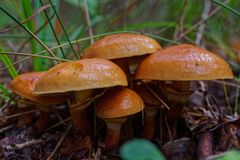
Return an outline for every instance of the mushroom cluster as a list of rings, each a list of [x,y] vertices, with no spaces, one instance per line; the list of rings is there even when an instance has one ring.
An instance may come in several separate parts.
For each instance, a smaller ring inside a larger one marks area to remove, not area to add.
[[[10,88],[18,95],[33,102],[38,106],[50,106],[68,101],[70,113],[74,130],[80,137],[93,136],[93,127],[91,115],[95,115],[104,121],[106,125],[106,135],[103,141],[107,150],[117,148],[120,138],[121,128],[131,114],[139,117],[143,114],[136,114],[144,110],[144,121],[143,126],[141,121],[137,122],[139,124],[131,127],[141,131],[141,133],[133,133],[139,136],[153,140],[156,133],[158,111],[165,110],[172,131],[174,136],[177,119],[184,104],[190,95],[190,82],[199,80],[230,79],[233,77],[232,72],[228,64],[221,58],[215,54],[196,46],[187,44],[175,45],[162,49],[158,42],[151,38],[140,34],[117,34],[107,36],[99,40],[87,48],[84,52],[80,60],[69,62],[61,63],[44,72],[38,73],[29,73],[21,75],[11,82]],[[96,100],[96,110],[90,103]],[[162,107],[167,104],[169,109]]]
[[[136,79],[151,80],[159,81],[158,85],[171,109],[167,111],[168,122],[170,126],[173,137],[176,137],[176,127],[177,119],[186,101],[191,94],[190,89],[190,81],[204,80],[225,79],[233,79],[233,74],[231,69],[229,66],[222,58],[211,52],[196,46],[187,44],[181,44],[168,47],[151,55],[142,61],[136,73]]]

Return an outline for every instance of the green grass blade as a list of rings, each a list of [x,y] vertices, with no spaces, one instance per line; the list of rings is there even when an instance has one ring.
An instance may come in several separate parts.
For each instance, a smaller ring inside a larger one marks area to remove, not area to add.
[[[46,5],[42,7],[37,9],[33,14],[22,21],[20,22],[23,24],[24,24],[32,20],[39,14],[43,11],[50,7],[50,5]],[[14,29],[19,27],[19,26],[17,23],[16,25],[2,29],[0,30],[0,34],[2,34],[6,32],[8,32]]]
[[[232,13],[238,16],[240,16],[240,12],[234,9],[228,5],[224,4],[226,3],[221,2],[218,0],[213,0],[213,2],[219,5],[228,10]]]
[[[52,23],[49,16],[48,17],[48,13],[45,11],[44,10],[45,16],[46,16],[52,31],[56,40],[58,45],[61,45],[60,41],[55,31]],[[64,59],[65,58],[67,57],[65,55],[62,47],[60,47],[60,50]],[[43,7],[44,5],[43,3],[42,0],[39,0],[39,2],[40,2]]]
[[[29,36],[21,35],[9,34],[5,34],[0,36],[0,40],[5,40],[7,38],[10,40],[16,40],[29,39]],[[51,37],[49,36],[48,36],[46,37],[45,37],[48,42],[51,42],[55,40]],[[43,24],[40,29],[44,27]],[[40,38],[43,38],[39,36],[37,36]]]
[[[7,101],[11,100],[12,99],[8,96],[6,96],[2,94],[0,94],[0,99],[3,99]],[[0,106],[0,108],[2,107],[4,106]],[[0,88],[0,90],[1,90],[1,89]]]
[[[0,59],[3,63],[6,67],[7,66],[11,65],[12,66],[8,67],[8,71],[10,75],[12,78],[13,80],[18,74],[15,68],[12,64],[13,64],[11,60],[8,56],[9,55],[4,54],[0,54]],[[0,49],[0,53],[2,51],[1,47]]]
[[[45,21],[44,22],[41,26],[39,26],[37,30],[35,30],[34,34],[37,35],[43,30],[45,30],[43,29],[47,26],[48,22],[47,20]],[[23,49],[25,48],[25,47],[28,43],[33,37],[31,36],[28,37],[24,39],[28,39],[24,41],[21,45],[18,50],[19,52]],[[53,15],[51,15],[50,18],[51,19],[55,16]],[[47,41],[49,42],[50,41],[51,43],[51,38],[50,40],[48,39]],[[45,38],[45,41],[46,43],[46,37],[43,37]]]
[[[240,88],[239,85],[236,89],[235,98],[234,111],[234,113],[238,113],[239,105],[238,107],[239,101],[239,96]],[[238,77],[239,79],[240,77],[240,73]]]
[[[0,83],[0,89],[5,96],[10,96],[11,95],[8,89],[7,89],[3,86],[4,85]]]
[[[53,57],[57,58],[57,57],[44,43],[32,32],[19,21],[12,15],[6,10],[1,6],[0,5],[0,10],[1,10],[6,14],[18,24],[27,32],[32,36],[33,36],[33,38],[41,44]]]
[[[0,99],[2,99],[8,101],[12,98],[10,98],[11,96],[11,94],[8,89],[4,87],[4,85],[0,83]],[[0,108],[2,107],[1,105]]]
[[[31,5],[31,1],[29,0],[22,0],[22,4],[24,16],[24,20],[25,19],[32,15],[33,14]],[[42,70],[41,68],[42,64],[41,66],[41,61],[37,58],[33,58],[33,69],[37,71],[41,71]],[[34,40],[35,39],[31,39],[30,41],[32,53],[36,53],[37,52],[36,43]],[[32,21],[28,21],[26,24],[30,31],[31,30],[33,33],[34,31],[33,23]]]
[[[135,32],[123,31],[119,32],[115,31],[117,32],[110,32],[101,34],[95,35],[91,37],[82,38],[71,42],[73,44],[80,43],[78,42],[86,41],[92,38],[96,38],[109,35],[111,34],[124,33],[138,33],[140,32]],[[20,60],[9,65],[2,68],[0,68],[0,71],[4,70],[11,66],[13,66],[17,64],[27,60],[31,58],[33,56],[30,56],[26,57]],[[50,50],[54,50],[59,48],[60,47],[64,47],[69,45],[69,43],[65,43],[63,44],[59,45],[61,46],[57,46],[50,48]],[[42,51],[37,53],[35,53],[35,55],[39,55],[48,52],[45,50]]]
[[[54,35],[53,37],[52,32],[49,25],[49,21],[46,19],[44,14],[39,14],[36,18],[36,28],[39,30],[41,28],[40,32],[38,33],[38,37],[41,37],[42,42],[47,45],[48,44],[52,42],[47,41],[47,36],[50,36],[54,38]],[[47,70],[51,64],[52,62],[49,61],[45,59],[40,59],[41,64],[44,64],[42,69],[45,70]],[[34,10],[37,10],[42,7],[41,2],[40,4],[39,0],[34,0],[33,3]],[[37,50],[40,51],[44,49],[40,44],[37,44]],[[48,13],[51,14],[51,6],[49,3],[50,8]],[[42,28],[40,27],[44,25],[44,28]],[[47,55],[45,52],[43,55]],[[57,52],[56,50],[56,54],[57,56]],[[54,18],[54,17],[55,16],[51,17]],[[53,15],[55,15],[54,13]]]
[[[152,37],[156,39],[158,39],[171,44],[180,44],[181,42],[173,40],[163,37],[150,34],[146,33],[142,33],[148,36]]]
[[[32,15],[33,11],[32,13],[31,1],[29,0],[24,0],[20,1],[22,2],[23,11],[25,18],[26,18]],[[33,29],[33,25],[32,21],[28,21],[30,22],[27,22],[27,27],[28,25],[29,29]]]
[[[66,62],[72,61],[70,60],[59,58],[58,58],[47,56],[40,55],[36,54],[24,53],[10,52],[0,52],[0,55],[7,54],[13,55],[24,56],[28,56],[42,58],[46,59],[55,60]]]
[[[4,54],[0,54],[0,60],[5,64],[3,65],[7,66],[12,64],[12,62],[8,56],[9,55]],[[10,66],[12,67],[8,67],[8,71],[12,78],[14,78],[18,75],[16,69],[15,70],[14,66]]]
[[[84,29],[84,25],[80,25],[70,36],[70,40],[74,40],[78,38],[77,37],[81,35],[83,33]]]
[[[53,4],[51,0],[49,0],[50,3],[53,9],[55,14],[56,14],[58,20],[63,30],[68,42],[69,42],[69,43],[74,54],[77,60],[78,58],[79,60],[79,57],[75,51],[71,42],[66,31],[62,22]]]
[[[84,41],[88,40],[92,38],[96,38],[109,35],[113,34],[124,33],[136,33],[141,34],[140,32],[126,31],[116,31],[114,32],[109,32],[101,34],[95,35],[91,37],[82,38],[77,40],[71,41],[72,44],[74,44]],[[147,35],[152,37],[163,41],[166,42],[174,44],[179,44],[180,42],[172,40],[162,37],[150,34],[144,33]],[[54,50],[59,48],[60,47],[64,47],[69,45],[69,43],[65,43],[61,44],[61,45],[50,48],[50,50]],[[27,56],[29,57],[25,57],[25,58],[14,63],[12,65],[14,65],[18,63],[22,62],[31,58],[31,56]],[[37,55],[42,54],[47,52],[48,51],[44,50],[42,51],[35,54]],[[0,71],[3,70],[4,70],[10,66],[12,66],[10,65],[0,69]]]
[[[71,36],[70,34],[70,40],[74,40],[78,38],[79,36],[83,34],[84,30],[84,25],[80,25],[72,34]],[[77,46],[77,52],[81,54],[78,55],[82,56],[81,53],[82,53],[80,47],[79,48],[79,43],[77,43],[78,48]]]
[[[124,25],[125,26],[117,30],[133,30],[133,31],[152,28],[153,29],[157,28],[158,30],[160,26],[161,27],[176,27],[177,23],[175,22],[170,22],[164,21],[158,22],[150,21],[148,22],[136,23]],[[191,26],[192,25],[184,24],[184,28],[190,28]]]

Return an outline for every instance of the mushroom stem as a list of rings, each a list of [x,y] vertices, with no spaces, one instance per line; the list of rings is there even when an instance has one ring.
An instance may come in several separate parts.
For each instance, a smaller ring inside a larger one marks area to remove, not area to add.
[[[91,128],[89,116],[86,109],[86,107],[88,106],[84,105],[87,101],[87,99],[91,97],[92,93],[92,90],[84,90],[80,91],[76,91],[75,93],[75,97],[74,104],[70,106],[70,110],[73,127],[77,134],[78,134],[83,137],[90,136],[91,132]]]
[[[198,143],[197,153],[198,157],[199,160],[207,159],[207,157],[213,154],[213,136],[211,132],[209,131],[205,131],[207,132],[200,133]]]
[[[133,138],[134,137],[134,133],[133,120],[131,117],[129,117],[122,127],[121,132],[121,136],[123,141],[128,141],[128,140]]]
[[[18,122],[18,126],[28,125],[32,123],[33,119],[33,113],[26,113],[28,114],[24,114],[20,116],[19,115]],[[20,108],[23,112],[27,112],[31,110],[32,110],[33,106],[29,105],[26,104],[26,105],[22,103],[22,104],[18,106],[22,106]]]
[[[191,94],[189,90],[190,86],[190,82],[188,81],[173,81],[172,85],[163,88],[165,93],[164,93],[169,101],[171,105],[172,106],[168,112],[171,114],[175,114],[173,116],[178,118],[178,116],[176,116],[176,114],[179,115],[183,107],[186,103],[187,100],[190,95]]]
[[[41,110],[39,112],[39,117],[37,121],[34,125],[34,129],[36,129],[37,133],[40,134],[46,129],[49,123],[50,116],[50,112],[49,111]]]
[[[167,114],[168,122],[170,126],[171,132],[173,136],[173,138],[176,138],[176,132],[177,120],[179,117],[182,109],[186,103],[187,100],[190,95],[191,94],[189,90],[190,86],[190,82],[188,81],[172,81],[172,84],[170,85],[165,85],[163,89],[164,91],[164,93],[168,100],[171,105],[170,106],[170,110],[168,110],[166,114]]]
[[[86,109],[85,108],[77,107],[73,107],[71,108],[70,106],[70,110],[72,122],[74,129],[78,135],[79,135],[83,138],[87,136],[91,136],[92,132],[91,133],[92,129],[90,123],[89,115],[88,114]]]
[[[92,95],[92,90],[84,90],[80,91],[76,91],[75,94],[75,100],[76,102],[74,103],[83,104],[84,104],[88,98],[90,98]]]
[[[116,149],[118,145],[120,138],[120,134],[121,128],[123,123],[126,122],[127,118],[115,118],[113,119],[105,119],[105,120],[107,127],[107,131],[106,136],[104,142],[106,149],[107,150]]]
[[[112,62],[113,62],[119,66],[124,72],[128,80],[131,80],[132,76],[130,72],[129,63],[127,58],[120,58],[116,59],[113,59]]]
[[[172,85],[173,89],[174,89],[179,92],[189,92],[190,85],[190,81],[172,81]]]
[[[144,127],[142,131],[141,136],[142,137],[149,140],[152,140],[154,137],[156,125],[156,117],[158,109],[156,108],[154,108],[149,105],[145,105],[145,112],[144,123]]]

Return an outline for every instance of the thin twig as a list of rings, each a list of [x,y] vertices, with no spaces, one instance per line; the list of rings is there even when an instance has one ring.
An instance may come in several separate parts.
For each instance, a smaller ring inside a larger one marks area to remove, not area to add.
[[[44,56],[35,54],[28,53],[24,53],[10,52],[0,52],[0,54],[8,54],[22,56],[30,56],[35,57],[48,59],[61,61],[66,62],[72,61],[70,60],[59,58],[52,57],[48,56]]]
[[[0,134],[1,134],[6,131],[14,127],[15,125],[16,124],[12,124],[1,128],[0,130]]]
[[[103,96],[106,90],[105,90],[100,93],[94,96],[95,97],[88,98],[84,104],[78,104],[80,103],[73,104],[72,103],[71,108],[75,108],[80,107],[78,108],[85,109],[87,107],[102,96]]]
[[[30,19],[31,20],[37,16],[38,14],[47,9],[51,6],[49,4],[44,6],[43,6],[37,10],[30,16],[21,22],[23,24],[27,23]],[[20,26],[21,25],[17,25],[13,26],[9,28],[7,28],[0,30],[0,34],[7,32],[11,30]]]
[[[239,107],[238,108],[239,100],[239,93],[240,87],[239,85],[236,89],[235,100],[234,111],[234,115],[237,115]],[[238,77],[239,79],[240,77],[240,73]],[[226,82],[225,83],[226,85]]]
[[[12,49],[15,53],[17,50],[16,46],[17,47],[16,45],[11,42],[13,41],[7,40],[6,39],[6,43],[10,49]]]
[[[47,12],[45,11],[44,11],[46,18],[47,16],[47,22],[48,20],[51,29],[54,35],[55,39],[56,40],[58,45],[61,45],[60,41],[55,31],[52,23],[50,17],[49,17]],[[62,54],[63,58],[65,58],[65,55],[62,47],[60,47],[60,50]],[[42,6],[44,6],[43,2],[41,1],[43,0],[39,0]]]
[[[174,140],[173,139],[173,136],[171,132],[171,130],[169,126],[168,120],[166,114],[166,112],[164,112],[164,119],[168,133],[170,137],[170,141]]]
[[[87,0],[84,0],[84,4],[85,8],[84,6],[85,10],[85,14],[87,22],[88,30],[90,38],[91,37],[93,36],[93,34],[91,22],[90,16],[88,8]],[[91,44],[95,43],[94,42],[94,39],[92,38],[90,40]]]
[[[48,131],[63,124],[66,122],[70,121],[71,119],[71,117],[67,118],[66,119],[59,122],[53,125],[46,129],[46,131]]]
[[[163,110],[160,110],[159,120],[160,122],[159,121],[160,125],[159,130],[160,137],[159,135],[160,141],[160,143],[162,147],[163,141],[163,117],[164,113],[163,115]]]
[[[91,37],[82,38],[77,40],[72,41],[71,44],[79,43],[80,42],[91,39],[91,38],[95,38],[104,36],[113,34],[124,33],[133,33],[140,34],[140,32],[130,31],[115,31],[117,32],[112,32],[106,33],[95,35]],[[159,39],[166,42],[177,44],[181,43],[176,41],[170,40],[165,38],[152,35],[153,34],[143,33],[146,35],[154,38]],[[17,64],[27,60],[31,58],[33,56],[29,56],[27,57],[15,62],[0,69],[0,71],[4,70],[11,66],[13,66]],[[58,45],[49,49],[50,50],[54,50],[60,48],[60,47],[64,47],[69,45],[69,43],[63,43],[65,44]],[[47,52],[47,50],[43,50],[43,51],[35,53],[33,54],[37,55],[42,54]]]
[[[238,16],[240,16],[240,12],[236,10],[225,4],[218,0],[212,0],[213,2],[225,8],[226,9],[227,9],[233,13]]]
[[[77,60],[79,58],[73,47],[72,43],[69,38],[67,33],[61,20],[56,10],[54,4],[53,6],[52,0],[49,0],[49,1],[56,16],[58,20],[65,35],[65,37],[66,37],[69,44]]]
[[[195,44],[199,46],[201,46],[201,42],[203,37],[203,35],[205,28],[206,21],[204,21],[208,18],[210,10],[211,10],[211,4],[210,0],[205,0],[204,3],[204,9],[201,16],[201,21],[202,21],[204,22],[200,24],[198,30],[196,34]],[[205,85],[203,81],[199,81],[202,91],[205,92],[206,90],[206,89]]]
[[[210,97],[212,96],[206,95],[205,97],[206,103],[208,108],[211,113],[212,116],[213,114],[213,118],[214,117],[217,122],[219,118],[218,117],[215,113],[212,108],[213,108],[213,106],[210,102]]]
[[[26,114],[33,113],[39,111],[38,109],[36,110],[32,110],[24,112],[18,113],[13,115],[2,117],[1,116],[0,121],[5,120],[3,119],[8,119],[13,118]]]
[[[22,49],[26,48],[25,47],[28,43],[28,42],[32,40],[32,39],[31,35],[25,42],[23,42],[22,46],[21,44],[18,50],[19,53]],[[34,33],[36,35],[48,24],[48,20],[46,20],[43,24],[43,25],[38,28]],[[54,15],[53,13],[50,17],[51,20],[54,16]]]
[[[73,44],[78,43],[82,41],[89,40],[89,39],[98,37],[105,36],[110,34],[119,33],[130,33],[126,31],[124,32],[112,32],[96,35],[95,35],[91,37],[83,38],[70,42]],[[4,70],[11,66],[13,66],[17,64],[27,60],[33,57],[31,56],[33,55],[26,57],[20,60],[6,66],[0,69],[0,71]],[[60,47],[64,47],[69,45],[69,43],[66,43],[50,48],[50,50],[54,50],[60,48]],[[33,54],[36,55],[42,54],[47,52],[47,50],[43,50],[43,51],[35,53]]]
[[[183,7],[182,7],[180,16],[174,32],[173,39],[176,40],[178,36],[178,35],[182,33],[184,28],[182,27],[184,27],[183,23],[184,25],[184,21],[186,14],[186,10],[187,6],[186,8],[187,4],[187,0],[184,0],[183,3]]]
[[[44,143],[48,141],[56,138],[56,136],[54,135],[51,136],[45,139],[41,138],[42,139],[34,139],[23,143],[17,144],[13,144],[5,146],[5,149],[10,151],[19,150],[23,149],[23,148],[32,146],[33,145]]]
[[[211,4],[210,0],[205,0],[204,3],[205,1],[204,5],[205,3],[204,7],[204,10],[202,14],[201,19],[202,20],[205,22],[207,22],[203,20],[208,19],[209,12],[211,8]],[[202,23],[199,27],[196,37],[196,39],[195,43],[198,45],[200,45],[202,40],[203,33],[205,28],[205,23]],[[226,99],[227,103],[228,110],[231,112],[232,111],[231,108],[227,92],[225,83],[224,82],[223,80],[223,86]]]
[[[128,1],[130,2],[124,9],[119,12],[120,14],[115,17],[117,18],[114,18],[112,22],[109,24],[108,29],[112,29],[115,24],[116,26],[119,22],[123,22],[126,16],[128,16],[131,11],[135,9],[133,8],[137,5],[139,5],[139,2],[143,2],[144,1],[134,0],[130,0],[132,1]]]
[[[223,7],[219,6],[217,7],[209,13],[208,17],[206,18],[208,19],[201,20],[196,23],[189,29],[181,34],[180,35],[177,39],[178,40],[182,39],[184,37],[189,33],[193,31],[195,29],[200,25],[203,23],[218,12],[218,11]],[[225,0],[224,3],[225,4],[229,3],[230,0]]]
[[[237,84],[233,83],[224,81],[224,82],[220,80],[212,80],[212,82],[220,84],[224,84],[228,86],[235,87],[240,87],[240,84]]]
[[[102,152],[101,147],[98,147],[96,152],[94,156],[93,155],[94,159],[95,160],[99,160],[101,156]]]
[[[229,110],[232,115],[232,111],[229,99],[227,89],[225,83],[224,82],[226,81],[223,80],[223,85],[224,93],[227,104],[228,112]]]
[[[58,57],[43,43],[30,29],[26,27],[19,21],[7,11],[7,10],[0,6],[0,10],[1,10],[12,19],[19,25],[27,32],[39,43],[48,51],[49,54],[56,58]]]
[[[211,1],[209,0],[205,0],[204,3],[204,9],[201,16],[201,20],[205,21],[204,22],[200,25],[196,34],[195,44],[200,46],[201,44],[202,39],[205,28],[205,24],[207,23],[203,23],[207,21],[204,20],[207,19],[210,11],[211,9]]]
[[[160,101],[163,105],[164,106],[169,110],[170,109],[166,103],[152,90],[147,84],[143,83],[152,94]]]
[[[63,141],[67,135],[72,126],[71,124],[65,131],[60,139],[54,149],[51,153],[47,159],[47,160],[51,160],[54,155],[58,149],[61,145]]]

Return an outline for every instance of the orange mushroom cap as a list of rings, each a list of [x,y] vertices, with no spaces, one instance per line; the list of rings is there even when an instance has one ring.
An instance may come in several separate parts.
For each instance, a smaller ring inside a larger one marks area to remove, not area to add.
[[[10,86],[9,86],[11,90],[20,96],[27,99],[40,104],[46,105],[50,105],[59,104],[65,101],[66,98],[62,97],[64,96],[50,96],[52,97],[40,96],[34,95],[33,92],[36,85],[36,84],[39,80],[44,74],[46,72],[30,72],[32,73],[28,73],[22,74],[16,77],[15,79],[10,82]]]
[[[229,66],[222,58],[215,54],[199,47],[187,44],[182,44],[180,45],[176,45],[160,50],[144,59],[137,69],[136,76],[137,79],[156,80],[176,80],[180,81],[197,80],[208,80],[229,78],[229,79],[233,78],[233,74],[231,69]]]
[[[128,116],[139,112],[143,110],[144,108],[144,103],[140,96],[134,91],[133,90],[121,87],[116,87],[109,90],[105,93],[103,97],[101,97],[96,107],[96,112],[97,116],[104,119],[107,118],[118,118]]]
[[[41,78],[37,84],[35,88],[34,94],[40,94],[57,93],[73,91],[77,91],[89,89],[92,89],[108,87],[120,85],[123,86],[127,86],[127,80],[125,75],[121,68],[112,62],[108,60],[97,58],[93,58],[91,59],[83,59],[73,62],[67,62],[59,64],[55,66],[46,72]]]
[[[95,58],[114,59],[128,57],[144,55],[145,54],[149,54],[161,49],[161,47],[158,43],[158,42],[151,38],[144,35],[136,34],[115,34],[104,37],[104,38],[99,40],[92,45],[84,51],[83,58],[92,58],[97,57]]]

